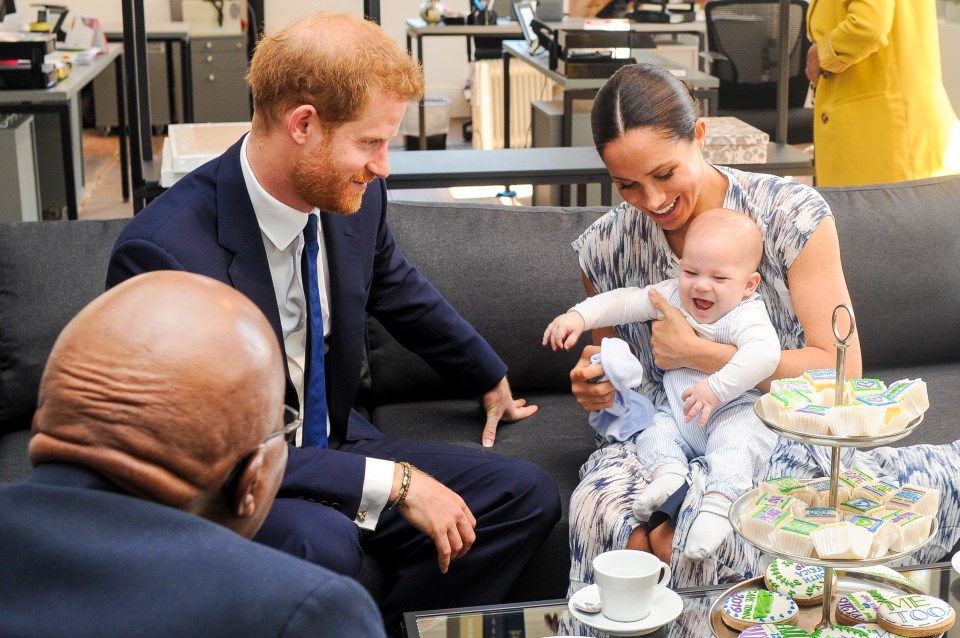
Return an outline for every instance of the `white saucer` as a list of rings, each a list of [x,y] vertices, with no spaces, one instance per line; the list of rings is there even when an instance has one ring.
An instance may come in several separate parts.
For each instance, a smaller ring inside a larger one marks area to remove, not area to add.
[[[648,616],[638,621],[632,622],[622,622],[610,620],[600,613],[592,614],[586,614],[575,607],[573,602],[599,602],[599,592],[596,585],[590,585],[576,592],[568,603],[569,610],[576,619],[593,628],[614,636],[637,636],[651,633],[679,616],[683,609],[683,602],[680,596],[669,588],[665,588],[656,593]]]
[[[957,553],[952,557],[951,562],[953,570],[960,574],[960,553]]]

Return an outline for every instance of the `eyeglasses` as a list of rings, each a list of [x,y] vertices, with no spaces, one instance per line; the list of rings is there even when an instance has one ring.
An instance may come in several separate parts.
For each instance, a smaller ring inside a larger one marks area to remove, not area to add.
[[[302,427],[303,421],[298,411],[289,406],[284,405],[284,425],[281,429],[271,433],[263,439],[262,444],[278,436],[283,436],[286,440],[293,433]]]
[[[282,435],[286,440],[295,432],[302,427],[303,421],[298,411],[285,404],[283,413],[284,427],[269,434],[262,440],[260,445],[264,445],[272,439]],[[232,495],[235,491],[236,485],[243,470],[256,452],[256,449],[243,457],[235,464],[222,487],[223,492],[228,495]]]

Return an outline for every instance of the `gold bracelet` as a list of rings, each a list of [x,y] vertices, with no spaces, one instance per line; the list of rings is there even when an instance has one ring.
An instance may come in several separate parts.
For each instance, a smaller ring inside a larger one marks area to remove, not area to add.
[[[388,505],[388,509],[393,509],[399,507],[406,499],[412,479],[413,467],[409,462],[401,462],[403,469],[401,484],[397,497],[394,502]]]

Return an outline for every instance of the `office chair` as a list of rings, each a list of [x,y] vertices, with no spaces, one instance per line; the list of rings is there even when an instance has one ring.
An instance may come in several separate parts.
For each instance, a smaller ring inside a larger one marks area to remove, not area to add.
[[[710,63],[710,73],[720,79],[717,115],[736,117],[769,134],[774,140],[777,126],[777,80],[779,76],[779,26],[780,0],[711,0],[705,6],[708,51],[702,54]],[[810,45],[806,36],[806,22],[807,0],[790,0],[789,30],[790,38],[787,144],[809,143],[813,142],[813,108],[803,108],[809,86],[805,73],[806,57]]]

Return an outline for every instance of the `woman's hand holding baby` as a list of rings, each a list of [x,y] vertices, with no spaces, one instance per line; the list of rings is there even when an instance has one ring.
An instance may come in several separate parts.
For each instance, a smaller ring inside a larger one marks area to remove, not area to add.
[[[583,316],[575,311],[571,311],[557,317],[548,325],[543,336],[542,346],[550,345],[553,351],[559,349],[568,350],[576,344],[585,329],[585,322]]]
[[[704,427],[708,420],[713,409],[717,407],[721,402],[711,388],[707,379],[704,379],[684,391],[681,397],[684,402],[684,419],[687,424],[695,417],[697,413],[700,413],[700,426]]]

